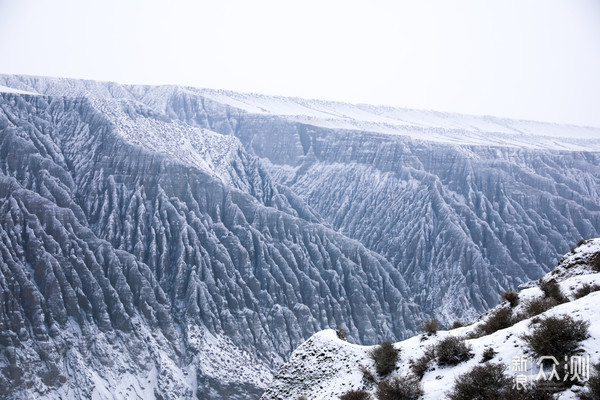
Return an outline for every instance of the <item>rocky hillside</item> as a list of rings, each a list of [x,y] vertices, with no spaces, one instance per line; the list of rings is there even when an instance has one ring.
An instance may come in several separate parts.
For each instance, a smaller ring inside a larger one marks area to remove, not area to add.
[[[415,290],[415,300],[425,311],[447,322],[457,317],[470,318],[497,304],[495,293],[535,278],[550,270],[569,245],[583,237],[600,237],[600,129],[392,108],[168,86],[135,86],[101,82],[14,76],[2,76],[0,83],[16,90],[63,96],[83,96],[101,99],[119,99],[142,104],[170,119],[238,138],[249,155],[257,156],[263,169],[269,172],[280,192],[294,195],[328,226],[346,236],[357,240],[392,264]]]
[[[537,382],[538,398],[551,398],[542,396],[543,385],[549,383],[540,375],[540,368],[537,362],[541,356],[553,356],[552,351],[560,352],[562,340],[578,329],[567,329],[557,332],[552,328],[558,326],[553,318],[569,317],[585,330],[563,354],[568,354],[567,380],[552,387],[557,399],[575,399],[589,391],[587,379],[595,373],[592,365],[600,362],[600,316],[597,311],[600,300],[600,239],[585,240],[561,259],[557,267],[539,279],[522,285],[517,292],[505,295],[505,301],[466,326],[422,334],[394,344],[400,354],[389,375],[381,376],[371,355],[376,346],[362,346],[339,339],[333,329],[317,333],[295,350],[290,359],[277,373],[272,385],[260,399],[267,400],[299,399],[302,395],[315,400],[336,399],[352,390],[364,392],[362,399],[374,398],[380,383],[398,378],[403,382],[418,382],[414,385],[420,387],[422,399],[444,399],[456,393],[456,380],[476,368],[489,369],[500,364],[507,381],[501,390],[510,391],[518,374],[527,377],[527,387],[531,388],[532,382]],[[550,330],[532,342],[538,345],[547,345],[541,349],[551,349],[549,353],[537,354],[527,337],[543,327],[549,318]],[[484,391],[483,384],[489,389],[492,385],[481,380],[470,383],[481,396]],[[574,375],[577,369],[571,367],[571,356],[581,357],[579,376]],[[517,398],[514,393],[484,398]],[[544,376],[551,377],[553,361],[545,369]],[[555,367],[558,373],[565,362],[561,357]],[[448,338],[459,338],[454,343]]]
[[[272,373],[296,346],[317,330],[344,324],[356,339],[372,342],[389,335],[397,337],[417,328],[412,317],[422,313],[412,302],[404,279],[385,258],[323,225],[315,212],[289,190],[279,189],[257,159],[247,153],[236,138],[178,122],[137,101],[76,95],[40,95],[0,92],[0,294],[0,387],[5,398],[147,398],[153,394],[165,398],[257,398],[269,381]]]

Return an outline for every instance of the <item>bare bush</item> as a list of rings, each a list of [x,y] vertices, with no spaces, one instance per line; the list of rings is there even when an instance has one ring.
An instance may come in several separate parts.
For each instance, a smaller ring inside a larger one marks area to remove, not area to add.
[[[421,325],[421,330],[425,331],[429,336],[434,335],[437,333],[438,327],[439,325],[437,320],[435,319],[431,319],[423,322],[422,327]]]
[[[370,356],[373,360],[375,364],[376,373],[380,376],[386,376],[395,370],[397,361],[398,361],[400,351],[394,347],[393,343],[389,342],[382,342],[371,351]]]
[[[574,296],[576,300],[577,299],[584,297],[593,292],[598,291],[600,290],[600,285],[594,284],[593,285],[589,284],[585,284],[580,288],[574,292]]]
[[[439,366],[452,365],[456,365],[469,359],[474,355],[471,353],[472,347],[466,343],[465,340],[454,336],[449,336],[437,343],[434,349],[435,356],[437,357],[437,362]]]
[[[517,292],[508,290],[504,292],[501,295],[502,300],[507,301],[512,308],[516,307],[519,303],[519,295]]]
[[[366,367],[363,365],[359,365],[359,371],[362,373],[363,381],[368,384],[376,383],[376,381],[375,377],[371,371]]]
[[[423,355],[417,359],[411,359],[409,362],[412,373],[420,380],[424,375],[429,368],[431,361],[435,359],[435,353],[433,347],[428,347],[425,351]]]
[[[553,279],[548,281],[540,283],[540,288],[546,297],[553,299],[559,304],[567,302],[568,300],[564,295],[561,290],[559,284]]]
[[[468,372],[459,376],[456,380],[452,391],[447,394],[450,400],[502,400],[506,399],[515,400],[549,400],[553,399],[552,393],[547,389],[539,387],[534,383],[526,386],[517,388],[513,384],[513,379],[505,375],[506,367],[503,363],[488,363],[476,366]]]
[[[481,363],[484,363],[493,359],[496,353],[492,347],[489,347],[485,349],[482,354],[482,358]]]
[[[512,386],[504,390],[502,394],[502,399],[519,400],[554,400],[551,389],[547,387],[539,387],[536,383],[532,383],[524,388],[517,388]]]
[[[390,379],[387,379],[379,383],[375,395],[378,400],[417,400],[424,394],[420,383],[416,378],[409,376],[400,378],[398,377]]]
[[[452,391],[447,395],[452,400],[466,400],[479,399],[483,400],[492,399],[501,399],[505,398],[502,394],[510,387],[512,383],[510,378],[505,375],[506,365],[499,363],[488,363],[482,365],[478,365],[466,373],[457,377]]]
[[[524,302],[523,306],[525,313],[525,317],[529,318],[533,317],[542,313],[559,304],[554,299],[550,298],[542,297],[534,298]]]
[[[347,330],[342,326],[338,326],[336,329],[336,334],[339,339],[342,340],[346,341],[347,337]]]
[[[600,272],[600,252],[596,252],[592,258],[591,258],[589,263],[593,270],[597,272]]]
[[[466,323],[462,321],[458,320],[456,320],[451,324],[449,328],[451,329],[455,329],[460,328],[466,326]]]
[[[579,395],[579,399],[584,400],[595,400],[600,399],[600,364],[595,364],[593,367],[593,371],[586,385],[586,390],[581,392]]]
[[[507,328],[513,325],[514,321],[513,314],[511,309],[503,308],[499,308],[492,312],[491,312],[487,320],[478,326],[478,330],[485,334],[491,334],[499,330]]]
[[[539,356],[554,356],[558,362],[562,362],[566,356],[571,356],[578,345],[578,342],[588,337],[588,332],[589,322],[574,319],[568,315],[550,316],[544,318],[540,318],[537,322],[532,322],[532,326],[531,333],[523,335],[523,338],[530,349]]]

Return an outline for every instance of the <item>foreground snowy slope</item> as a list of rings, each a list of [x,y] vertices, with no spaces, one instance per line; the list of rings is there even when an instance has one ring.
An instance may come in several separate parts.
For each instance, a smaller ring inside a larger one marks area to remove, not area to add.
[[[485,350],[492,349],[494,353],[489,361],[503,363],[506,367],[506,374],[512,379],[518,374],[525,375],[529,379],[538,377],[539,369],[534,356],[525,343],[524,336],[533,330],[540,319],[550,316],[569,316],[577,320],[589,322],[589,336],[578,343],[576,353],[586,363],[594,364],[600,362],[600,315],[597,310],[600,301],[600,238],[586,241],[563,258],[555,269],[540,279],[523,286],[518,294],[519,304],[511,308],[506,302],[480,317],[478,321],[464,327],[438,332],[434,336],[420,335],[395,344],[395,348],[400,349],[400,360],[389,378],[411,376],[414,372],[410,362],[417,360],[431,347],[450,337],[464,338],[471,353],[468,359],[455,365],[438,366],[432,359],[422,378],[423,399],[444,399],[452,389],[456,378],[482,363]],[[364,390],[371,393],[375,392],[376,384],[366,379],[361,369],[366,368],[378,380],[370,354],[375,346],[361,346],[338,339],[335,330],[326,330],[316,334],[294,351],[289,360],[276,375],[272,385],[260,399],[267,400],[297,399],[301,396],[316,400],[336,399],[350,390]],[[563,304],[557,304],[534,316],[529,316],[527,309],[533,301],[547,299],[540,287],[552,281],[557,282],[565,298]],[[501,310],[509,310],[518,322],[489,334],[481,333],[480,327]],[[584,378],[589,376],[584,368],[581,372],[582,380],[577,379],[559,390],[557,399],[576,399],[578,394],[585,391]],[[592,287],[591,293],[581,291],[583,287]],[[527,363],[520,364],[524,356]],[[516,365],[514,360],[518,360],[518,371]],[[550,375],[551,367],[545,374]]]

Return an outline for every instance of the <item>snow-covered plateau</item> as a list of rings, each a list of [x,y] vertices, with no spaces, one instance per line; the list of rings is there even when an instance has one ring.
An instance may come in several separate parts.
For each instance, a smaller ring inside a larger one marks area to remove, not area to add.
[[[423,319],[436,318],[442,323],[471,319],[499,303],[498,293],[541,277],[580,238],[600,237],[600,129],[280,97],[173,86],[149,86],[0,74],[0,398],[71,398],[258,399],[293,351],[316,332],[343,325],[350,341],[369,345],[385,339],[397,341],[416,334]]]

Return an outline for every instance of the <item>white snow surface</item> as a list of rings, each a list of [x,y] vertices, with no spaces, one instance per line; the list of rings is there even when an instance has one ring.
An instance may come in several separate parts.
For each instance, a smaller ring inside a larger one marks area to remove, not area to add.
[[[172,398],[185,393],[185,398],[197,398],[196,368],[200,369],[203,376],[217,379],[224,384],[240,385],[251,383],[261,387],[269,386],[271,373],[267,366],[258,362],[246,352],[238,347],[227,337],[211,335],[204,327],[188,325],[187,345],[194,350],[194,357],[183,365],[177,365],[167,351],[164,337],[155,334],[135,317],[133,323],[147,339],[147,349],[143,349],[143,356],[153,359],[154,367],[144,372],[131,367],[131,360],[126,357],[126,351],[112,351],[103,333],[98,333],[93,346],[106,350],[106,358],[101,362],[106,365],[100,370],[86,364],[78,347],[74,346],[68,350],[67,361],[71,376],[75,376],[74,385],[70,380],[57,390],[44,392],[41,386],[31,388],[29,393],[31,399],[57,400],[81,398],[88,398],[94,400],[142,400],[155,398],[155,391],[161,382],[164,392]],[[71,341],[78,341],[80,333],[74,323],[69,329]],[[77,381],[92,382],[92,385],[76,385]],[[115,342],[113,338],[109,343]]]
[[[143,118],[132,111],[131,115],[137,115],[133,119],[127,111],[127,107],[136,107],[135,103],[125,100],[96,98],[92,97],[90,100],[96,109],[112,122],[119,134],[128,142],[142,147],[147,150],[167,155],[188,166],[197,168],[212,176],[216,177],[225,183],[239,188],[238,180],[232,173],[231,165],[241,148],[241,144],[236,137],[219,134],[206,129],[195,127],[174,121],[164,121],[157,117]],[[137,104],[138,107],[146,107],[141,104]]]
[[[335,399],[351,389],[363,389],[374,393],[375,385],[366,383],[359,369],[361,365],[368,368],[375,375],[373,363],[368,354],[375,346],[363,346],[340,340],[334,330],[328,329],[315,334],[295,350],[288,361],[275,376],[273,384],[261,399],[295,399],[302,395],[313,400],[326,400]],[[531,299],[544,296],[537,283],[555,279],[570,301],[554,307],[538,316],[569,315],[578,320],[589,321],[589,337],[580,343],[581,354],[590,356],[590,364],[598,363],[600,359],[600,315],[597,311],[600,300],[600,291],[593,292],[576,300],[574,293],[585,284],[600,284],[600,273],[593,271],[588,263],[600,250],[600,238],[590,239],[563,257],[556,268],[536,282],[532,282],[519,292],[520,304],[513,309],[513,316],[522,312],[524,303]],[[534,361],[525,371],[513,372],[513,357],[530,356],[522,335],[529,332],[533,318],[528,318],[495,333],[466,341],[472,348],[474,355],[471,359],[455,366],[438,366],[433,363],[423,377],[424,400],[443,399],[453,387],[455,379],[480,364],[484,349],[491,347],[496,353],[491,362],[503,362],[507,366],[506,374],[513,377],[516,373],[537,376],[538,368]],[[449,336],[463,337],[476,330],[478,325],[485,321],[493,310],[509,306],[505,302],[481,317],[471,325],[447,331],[439,331],[434,336],[419,335],[394,344],[396,348],[401,350],[398,368],[390,377],[410,374],[410,361],[421,357],[428,347]],[[556,398],[562,400],[577,398],[576,393],[582,389],[576,385],[557,394]]]
[[[589,150],[596,151],[600,150],[600,128],[507,119],[488,116],[478,116],[362,104],[357,104],[232,92],[230,91],[186,88],[187,91],[252,114],[267,114],[279,116],[309,125],[335,129],[342,129],[407,136],[413,139],[463,145],[479,145],[576,151]]]
[[[29,91],[21,90],[9,87],[2,85],[0,85],[0,92],[3,93],[25,94],[28,95],[38,95],[38,93],[33,92]]]

